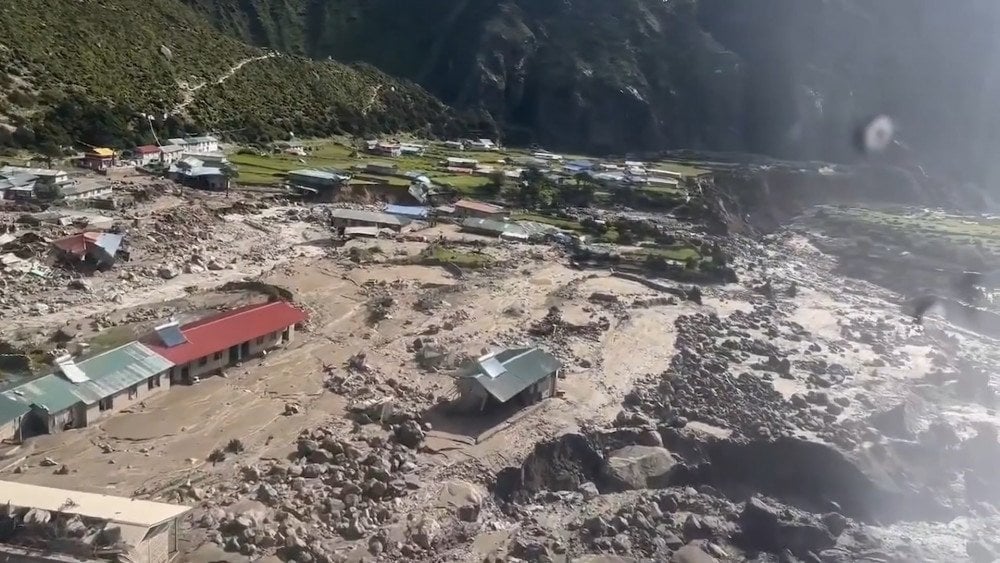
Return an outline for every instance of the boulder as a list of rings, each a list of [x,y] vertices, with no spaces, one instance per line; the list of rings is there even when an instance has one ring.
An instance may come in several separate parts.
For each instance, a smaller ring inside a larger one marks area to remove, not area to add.
[[[742,529],[742,541],[748,548],[772,552],[780,552],[787,549],[797,556],[805,556],[810,552],[818,552],[834,545],[837,541],[825,525],[816,516],[755,495],[746,502],[740,516],[740,522]]]
[[[666,485],[670,471],[676,463],[668,449],[661,447],[636,445],[624,447],[613,452],[607,457],[602,472],[602,476],[610,489],[617,490],[629,490],[661,487]]]
[[[408,420],[396,427],[394,434],[396,441],[412,449],[417,449],[425,438],[425,434],[418,423],[412,420]]]
[[[911,440],[915,439],[920,427],[919,417],[924,409],[917,398],[912,399],[901,403],[887,410],[873,414],[869,420],[870,424],[886,436],[900,439]]]
[[[674,553],[671,559],[671,563],[716,563],[717,559],[706,552],[696,543],[692,542],[682,547]]]
[[[177,277],[180,273],[178,269],[174,266],[170,265],[166,265],[159,268],[158,273],[159,276],[164,279],[172,279]]]

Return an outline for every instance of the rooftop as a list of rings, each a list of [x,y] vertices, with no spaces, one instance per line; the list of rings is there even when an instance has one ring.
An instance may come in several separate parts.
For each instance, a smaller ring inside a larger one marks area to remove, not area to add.
[[[30,406],[0,394],[0,424],[5,424],[18,418],[30,411]]]
[[[160,150],[160,147],[155,145],[142,145],[144,146],[139,146],[134,149],[135,153],[144,155],[153,154],[159,154]]]
[[[4,166],[0,168],[0,175],[8,177],[12,175],[22,174],[40,177],[52,177],[56,176],[67,175],[67,172],[59,169],[35,168],[12,166]]]
[[[92,154],[102,158],[108,158],[112,157],[116,154],[112,149],[108,148],[100,147],[96,147],[87,152],[88,154]]]
[[[233,346],[273,333],[302,322],[306,319],[305,313],[287,302],[278,301],[266,303],[250,305],[215,315],[181,326],[180,330],[187,341],[173,346],[168,346],[154,334],[144,341],[151,350],[177,365],[185,364],[189,362],[227,349]]]
[[[506,402],[525,389],[546,377],[557,372],[562,366],[561,362],[553,356],[540,348],[510,348],[483,356],[465,366],[462,371],[462,376],[477,381],[488,393],[501,402]]]
[[[428,207],[416,206],[407,206],[390,204],[385,207],[385,213],[407,217],[420,218],[424,218],[428,216],[430,211]]]
[[[410,220],[385,213],[360,210],[335,208],[330,210],[330,217],[334,219],[339,219],[377,224],[397,226],[404,226],[408,224]]]
[[[57,513],[77,515],[122,524],[150,528],[182,515],[191,509],[190,507],[130,498],[53,488],[8,481],[0,481],[0,504],[8,504],[21,508],[36,508]]]
[[[490,219],[478,218],[468,218],[461,222],[461,227],[467,229],[491,232],[497,235],[507,234],[517,236],[527,236],[527,231],[521,226],[515,223],[509,223]]]
[[[124,237],[120,234],[110,233],[84,232],[62,238],[52,242],[53,246],[65,252],[81,257],[85,256],[87,252],[95,247],[99,247],[106,251],[112,257],[116,254],[121,244]]]
[[[498,214],[504,211],[502,207],[474,200],[462,199],[453,204],[456,209],[465,209],[472,210],[484,213],[494,214]]]
[[[89,405],[97,403],[102,399],[124,390],[172,367],[173,363],[156,354],[149,348],[138,342],[132,342],[77,363],[67,362],[60,366],[60,372],[50,374],[6,390],[0,396],[26,407],[34,405],[50,413],[56,413],[67,409],[78,403]]]
[[[300,170],[294,170],[287,173],[288,177],[297,176],[315,179],[328,180],[338,182],[349,179],[349,176],[338,172],[322,170],[308,169],[304,169]]]

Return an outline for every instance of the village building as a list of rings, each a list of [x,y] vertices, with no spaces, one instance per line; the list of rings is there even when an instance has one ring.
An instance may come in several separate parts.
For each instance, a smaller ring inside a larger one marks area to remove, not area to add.
[[[523,405],[531,404],[554,395],[556,391],[556,384],[562,365],[558,359],[540,348],[509,348],[482,356],[464,365],[461,369],[456,383],[459,391],[461,403],[466,407],[481,411],[491,405],[499,405],[515,401]]]
[[[533,157],[543,161],[563,161],[563,156],[556,154],[543,151],[531,153]]]
[[[57,360],[58,371],[15,386],[2,392],[3,397],[30,408],[30,412],[22,416],[15,437],[23,439],[42,434],[57,433],[66,430],[85,427],[103,418],[135,404],[160,391],[173,363],[155,353],[149,348],[138,342],[133,342],[76,363],[66,356]]]
[[[116,155],[115,151],[109,148],[99,147],[95,147],[85,152],[82,163],[84,167],[97,171],[106,171],[116,165]]]
[[[396,164],[381,162],[370,162],[365,164],[363,170],[368,173],[383,175],[394,175],[398,174],[398,167]]]
[[[528,231],[518,224],[489,219],[469,217],[463,220],[460,225],[461,229],[466,232],[510,240],[521,241],[526,241],[529,237]]]
[[[209,135],[203,136],[194,136],[182,138],[172,138],[167,140],[168,144],[182,147],[185,152],[196,154],[201,154],[214,153],[219,151],[219,141],[216,137]]]
[[[454,150],[463,151],[465,147],[463,141],[445,141],[441,144],[445,147]]]
[[[209,374],[221,373],[225,368],[263,354],[269,350],[287,343],[293,338],[296,326],[304,322],[306,317],[303,311],[284,301],[275,301],[267,303],[251,305],[214,315],[182,326],[172,322],[157,327],[155,333],[143,341],[149,348],[173,364],[168,374],[171,384],[190,384]]]
[[[11,185],[6,189],[15,191],[6,195],[7,199],[32,199],[41,194],[55,194],[60,193],[62,189],[74,183],[66,171],[55,169],[12,166],[2,166],[0,170],[0,184],[5,180]]]
[[[403,153],[402,149],[399,144],[382,142],[377,140],[366,141],[366,148],[367,152],[378,155],[392,157],[400,157]]]
[[[318,193],[333,191],[351,180],[351,176],[344,172],[333,170],[325,170],[303,169],[288,172],[286,176],[286,184],[291,188]]]
[[[306,156],[307,153],[302,142],[296,139],[292,139],[288,141],[278,141],[272,144],[274,151],[297,156]]]
[[[33,200],[35,197],[35,186],[37,181],[37,177],[29,174],[21,173],[13,173],[8,175],[0,175],[0,199],[17,200]]]
[[[22,439],[21,429],[24,416],[28,414],[31,410],[31,406],[19,401],[12,399],[0,394],[0,441],[20,442]]]
[[[648,168],[647,173],[651,176],[662,178],[672,178],[677,180],[681,180],[685,177],[682,173],[664,169],[658,169],[654,168],[649,170]]]
[[[86,182],[79,182],[73,185],[66,186],[61,188],[60,193],[62,197],[65,201],[72,201],[107,198],[113,196],[113,186],[109,183],[88,181]]]
[[[146,166],[156,162],[161,162],[161,148],[156,145],[145,145],[134,148],[133,150],[133,158],[138,166]]]
[[[679,182],[676,178],[662,177],[648,176],[644,179],[646,184],[653,187],[674,188],[679,188]]]
[[[499,150],[498,145],[493,141],[489,139],[478,139],[476,140],[468,140],[462,141],[465,147],[472,150],[487,151],[495,151]]]
[[[479,164],[479,161],[475,159],[452,157],[448,157],[446,160],[446,164],[448,168],[457,168],[473,170],[477,168]]]
[[[386,228],[399,231],[410,223],[409,219],[389,214],[369,211],[337,208],[330,210],[331,225],[336,229],[340,235],[344,235],[343,230],[349,227],[371,227]]]
[[[415,220],[424,220],[430,215],[430,208],[425,206],[408,206],[391,204],[386,206],[384,211],[389,214]]]
[[[229,189],[230,177],[221,166],[209,166],[200,158],[186,156],[169,167],[167,176],[172,180],[193,188],[211,191],[224,191]]]
[[[503,207],[473,200],[463,199],[453,203],[456,216],[463,217],[496,218],[504,215],[505,211]]]
[[[9,481],[0,481],[0,504],[4,505],[11,520],[0,541],[0,559],[11,562],[44,563],[89,562],[105,560],[141,563],[167,563],[177,558],[179,551],[180,520],[191,507],[138,499],[54,488]]]
[[[423,155],[426,149],[424,145],[415,144],[411,143],[404,143],[400,145],[400,150],[403,155]]]
[[[112,266],[116,260],[124,238],[123,234],[92,232],[84,232],[65,237],[52,242],[53,251],[57,259],[75,266],[88,266],[100,269]]]
[[[184,151],[184,147],[176,145],[170,144],[168,145],[160,146],[160,152],[161,162],[165,165],[169,165],[174,163],[181,159]]]

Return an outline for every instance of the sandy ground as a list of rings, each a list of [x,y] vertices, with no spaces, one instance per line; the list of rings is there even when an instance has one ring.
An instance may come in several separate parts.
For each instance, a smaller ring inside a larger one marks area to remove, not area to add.
[[[324,389],[325,365],[339,370],[352,355],[363,350],[382,383],[392,378],[434,398],[452,396],[453,384],[449,375],[420,371],[406,345],[447,317],[454,326],[435,335],[452,352],[475,356],[490,347],[529,339],[523,329],[559,305],[567,322],[584,323],[606,314],[612,327],[595,339],[571,338],[567,345],[575,357],[587,361],[567,365],[556,397],[506,417],[435,419],[421,476],[430,484],[457,477],[474,478],[520,462],[537,442],[583,425],[610,423],[637,379],[666,370],[672,357],[676,317],[698,310],[723,315],[751,311],[757,298],[740,285],[708,290],[704,306],[684,304],[626,308],[627,315],[615,315],[586,300],[594,291],[617,296],[623,303],[658,295],[640,284],[568,268],[553,249],[503,244],[488,250],[508,263],[500,273],[471,274],[460,280],[438,267],[384,264],[353,264],[340,257],[352,246],[381,246],[386,257],[417,254],[425,245],[419,242],[354,242],[333,253],[320,242],[329,236],[309,223],[266,221],[285,212],[280,207],[252,220],[270,225],[267,233],[247,224],[245,216],[226,217],[234,226],[222,235],[236,257],[262,243],[285,250],[280,257],[256,264],[238,263],[230,270],[182,275],[149,291],[127,296],[123,304],[94,301],[39,317],[18,319],[18,328],[48,327],[108,310],[181,298],[197,303],[214,287],[231,280],[255,277],[288,289],[311,314],[308,326],[291,345],[190,387],[176,386],[131,410],[84,429],[36,438],[4,452],[0,464],[5,479],[99,492],[156,497],[187,481],[208,484],[228,479],[240,463],[288,455],[299,432],[344,415],[348,400]],[[782,301],[782,311],[812,334],[811,342],[770,339],[782,349],[800,349],[815,342],[825,348],[844,340],[841,325],[845,315],[888,315],[897,323],[901,318],[889,295],[865,283],[837,280],[824,269],[829,261],[801,238],[792,238],[772,258],[773,274],[801,285],[798,297]],[[917,340],[898,354],[906,360],[900,365],[874,369],[860,369],[877,356],[869,347],[852,341],[843,346],[839,361],[854,368],[856,381],[831,395],[864,391],[886,402],[905,397],[913,380],[929,372],[931,350]],[[366,286],[382,285],[396,301],[389,318],[373,327],[366,321]],[[243,441],[248,450],[216,465],[205,458],[235,437]],[[444,304],[430,314],[413,308],[418,296],[444,288]],[[799,381],[774,379],[775,387],[786,396],[807,391]],[[990,417],[979,408],[952,409],[951,416],[968,420]],[[40,466],[45,457],[70,466],[71,475],[56,475],[51,467]],[[485,554],[503,532],[477,538],[476,549]],[[459,240],[477,240],[440,227],[429,234]],[[301,414],[283,415],[289,402],[302,405]],[[418,495],[409,501],[412,507],[429,500]],[[853,402],[842,417],[858,416]],[[723,434],[722,430],[703,425],[706,431]]]

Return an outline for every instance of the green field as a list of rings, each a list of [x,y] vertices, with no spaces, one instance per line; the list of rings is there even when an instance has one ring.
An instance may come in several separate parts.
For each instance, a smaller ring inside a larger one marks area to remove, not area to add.
[[[581,224],[576,220],[560,218],[551,216],[531,213],[519,213],[512,215],[511,219],[517,221],[531,221],[551,225],[560,229],[582,232],[584,230]]]

